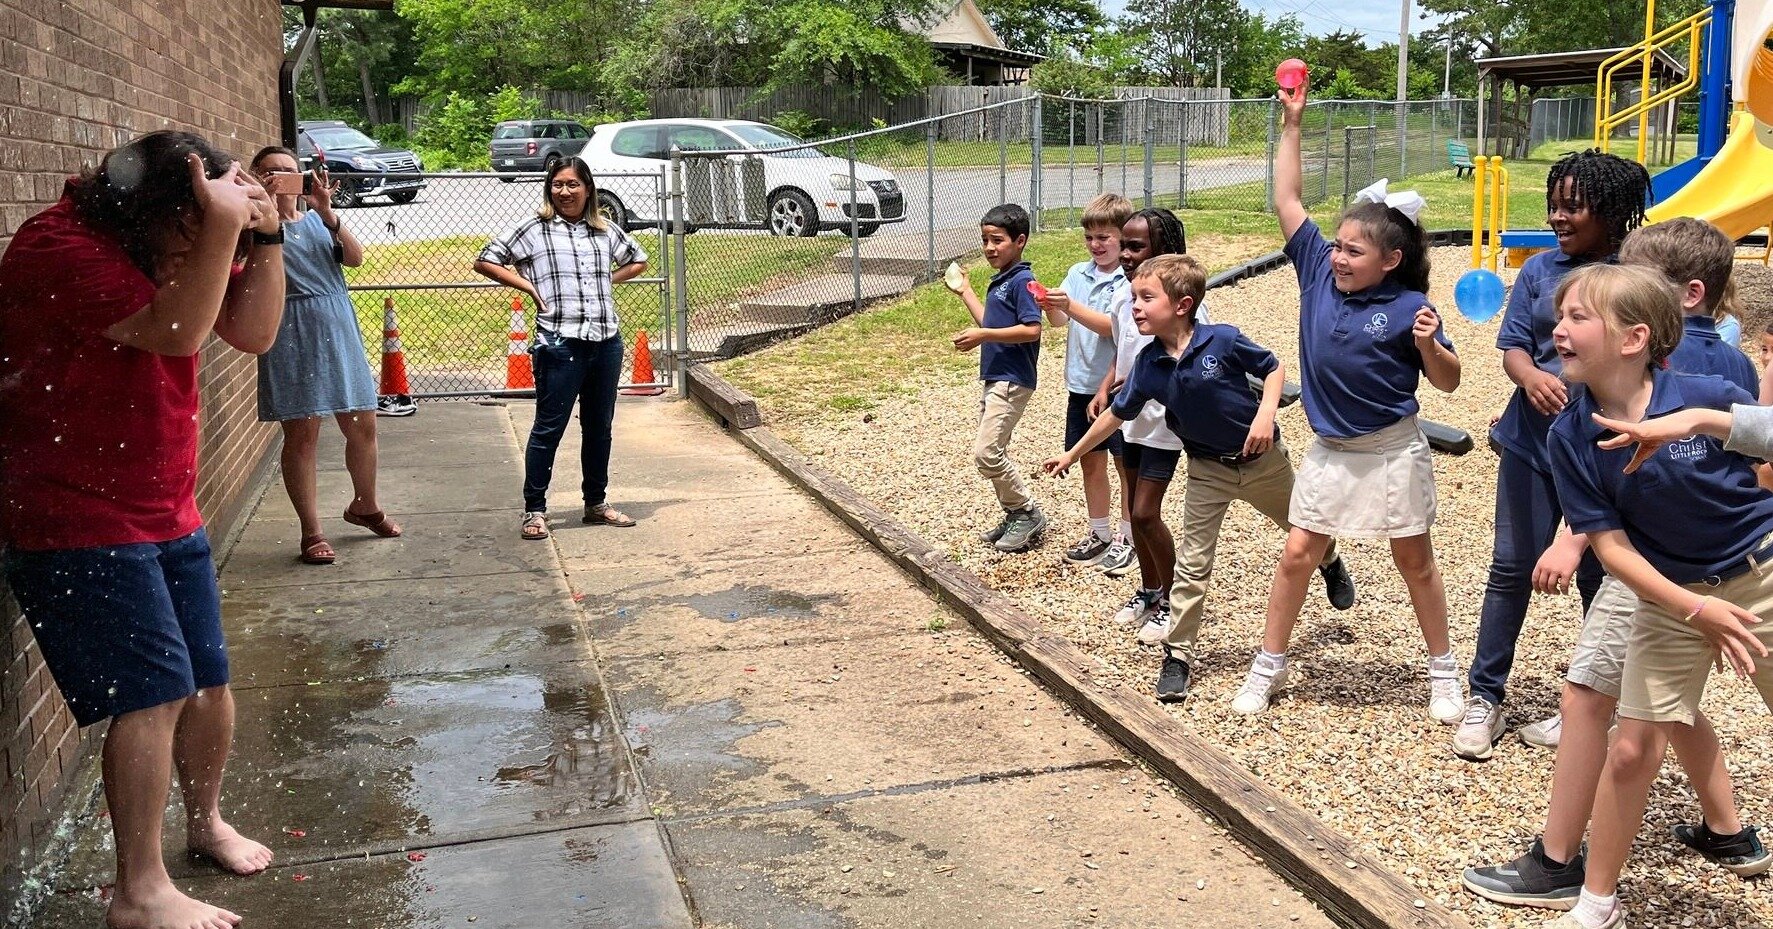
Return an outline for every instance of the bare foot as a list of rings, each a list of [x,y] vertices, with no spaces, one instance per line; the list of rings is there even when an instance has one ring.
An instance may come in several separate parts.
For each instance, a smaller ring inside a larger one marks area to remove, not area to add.
[[[187,826],[187,846],[191,852],[211,859],[222,868],[237,875],[251,875],[265,870],[273,859],[273,852],[264,845],[244,837],[224,821],[217,818],[206,824],[192,824]]]
[[[242,919],[239,915],[186,896],[168,882],[135,895],[128,895],[119,887],[106,914],[106,925],[112,929],[232,929],[240,924]]]

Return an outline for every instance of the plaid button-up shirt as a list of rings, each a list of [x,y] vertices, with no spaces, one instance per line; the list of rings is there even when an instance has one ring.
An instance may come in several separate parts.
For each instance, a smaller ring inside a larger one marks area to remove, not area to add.
[[[569,222],[557,217],[552,219],[530,218],[505,235],[490,241],[480,253],[479,260],[512,267],[539,290],[543,307],[537,318],[537,328],[562,337],[598,341],[619,336],[619,321],[611,283],[612,272],[626,265],[646,261],[648,256],[626,232],[611,224],[600,232],[583,221]]]

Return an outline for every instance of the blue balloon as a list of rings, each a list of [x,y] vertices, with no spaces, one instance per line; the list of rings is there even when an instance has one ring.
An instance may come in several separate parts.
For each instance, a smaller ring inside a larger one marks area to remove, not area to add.
[[[1462,314],[1474,322],[1484,323],[1496,316],[1503,308],[1505,287],[1501,278],[1493,272],[1483,269],[1474,269],[1463,274],[1456,284],[1454,294],[1457,307]]]

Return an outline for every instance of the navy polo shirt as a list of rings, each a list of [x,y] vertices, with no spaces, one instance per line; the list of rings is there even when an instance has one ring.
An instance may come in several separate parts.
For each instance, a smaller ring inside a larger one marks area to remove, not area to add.
[[[1567,255],[1555,248],[1532,255],[1523,265],[1511,289],[1496,344],[1500,350],[1518,349],[1528,353],[1537,367],[1555,376],[1561,376],[1562,364],[1554,346],[1552,334],[1557,324],[1555,297],[1558,286],[1567,274],[1592,261],[1584,258]],[[1540,471],[1550,472],[1545,437],[1553,419],[1535,410],[1523,389],[1516,387],[1503,415],[1492,431],[1498,442]],[[1605,262],[1613,264],[1616,258],[1609,256]]]
[[[1633,475],[1622,473],[1634,449],[1601,450],[1595,443],[1607,433],[1590,418],[1598,407],[1587,390],[1575,395],[1550,428],[1548,445],[1558,499],[1572,533],[1623,530],[1636,549],[1665,577],[1679,584],[1691,584],[1738,567],[1749,553],[1758,554],[1773,525],[1773,495],[1758,487],[1752,459],[1724,448],[1722,442],[1704,435],[1670,443],[1655,451]],[[1754,404],[1754,396],[1720,377],[1655,370],[1646,419],[1690,408],[1729,410],[1732,404]]]
[[[1250,388],[1245,375],[1264,378],[1280,364],[1273,353],[1244,336],[1235,326],[1224,324],[1197,324],[1179,358],[1172,358],[1156,339],[1141,349],[1122,388],[1111,406],[1116,418],[1133,420],[1149,400],[1163,404],[1169,429],[1181,439],[1190,456],[1231,457],[1240,455],[1259,407],[1259,399]]]
[[[1715,322],[1711,317],[1702,315],[1687,315],[1684,319],[1683,336],[1668,359],[1668,368],[1681,373],[1718,375],[1753,395],[1759,394],[1759,377],[1753,364],[1741,350],[1725,342],[1717,331]]]
[[[1042,317],[1041,309],[1026,285],[1035,279],[1027,262],[1020,262],[993,275],[988,286],[981,327],[988,329],[1009,328],[1024,324],[1040,324]],[[1003,381],[1032,389],[1036,387],[1038,355],[1041,341],[1037,340],[1013,344],[986,341],[980,347],[980,379],[988,383]]]
[[[1343,294],[1335,288],[1330,262],[1331,248],[1314,221],[1307,220],[1285,245],[1285,252],[1295,265],[1301,292],[1300,349],[1303,402],[1309,423],[1317,434],[1331,438],[1353,438],[1375,432],[1419,411],[1415,393],[1424,364],[1411,331],[1417,311],[1430,304],[1425,294],[1405,289],[1389,281],[1357,294]],[[1434,338],[1452,351],[1453,347],[1442,326]]]

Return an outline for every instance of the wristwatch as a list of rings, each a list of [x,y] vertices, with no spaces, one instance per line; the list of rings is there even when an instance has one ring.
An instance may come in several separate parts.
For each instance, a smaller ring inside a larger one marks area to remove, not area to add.
[[[282,245],[285,240],[284,231],[280,225],[275,233],[264,233],[254,228],[251,237],[252,243],[257,246]]]

